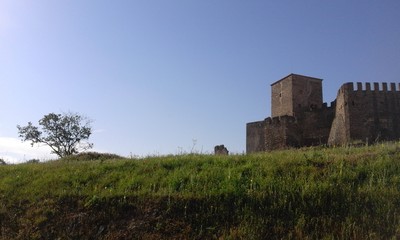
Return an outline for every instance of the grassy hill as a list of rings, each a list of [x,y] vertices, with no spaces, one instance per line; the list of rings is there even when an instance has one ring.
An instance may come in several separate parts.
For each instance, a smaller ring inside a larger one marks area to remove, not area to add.
[[[221,156],[199,155],[187,155],[155,157],[140,159],[120,159],[113,155],[90,161],[84,157],[75,157],[42,163],[0,166],[0,239],[294,239],[400,239],[400,142],[364,147],[332,148],[312,148],[248,155]]]

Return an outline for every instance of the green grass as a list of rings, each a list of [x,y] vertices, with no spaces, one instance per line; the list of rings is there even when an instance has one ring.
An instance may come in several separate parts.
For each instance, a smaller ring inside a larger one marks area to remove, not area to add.
[[[91,209],[111,203],[118,203],[116,209],[148,202],[153,203],[168,213],[167,219],[184,219],[190,226],[189,238],[253,239],[277,238],[310,239],[395,239],[400,237],[400,143],[388,143],[368,147],[330,148],[312,148],[246,155],[221,156],[199,155],[189,155],[154,157],[139,159],[104,159],[89,161],[67,159],[36,164],[25,164],[0,166],[0,216],[9,216],[8,211],[15,211],[16,205],[28,205],[51,200],[56,205],[67,199],[75,199],[83,209]],[[47,220],[40,214],[41,218],[35,219],[39,225]],[[26,216],[28,210],[24,209],[20,216]],[[52,205],[49,209],[55,211],[56,207]]]

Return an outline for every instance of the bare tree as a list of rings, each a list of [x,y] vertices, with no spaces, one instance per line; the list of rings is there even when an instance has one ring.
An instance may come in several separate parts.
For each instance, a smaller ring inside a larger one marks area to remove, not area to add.
[[[90,136],[92,132],[91,121],[84,116],[74,113],[67,113],[61,114],[49,113],[39,120],[40,129],[29,121],[27,126],[22,127],[18,124],[17,126],[19,134],[23,141],[31,141],[31,145],[38,144],[43,144],[47,145],[52,149],[52,153],[56,154],[60,157],[63,157],[75,154],[88,149],[92,148],[93,144],[86,141]]]

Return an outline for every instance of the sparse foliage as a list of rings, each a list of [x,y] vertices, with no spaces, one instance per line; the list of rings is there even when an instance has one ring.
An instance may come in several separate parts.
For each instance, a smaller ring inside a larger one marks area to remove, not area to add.
[[[69,156],[62,159],[62,160],[67,161],[94,161],[98,160],[102,161],[112,159],[122,159],[124,158],[116,154],[108,153],[90,152],[83,152],[85,153],[80,153],[73,156]]]
[[[53,113],[49,113],[39,120],[40,129],[29,121],[27,126],[23,126],[17,125],[19,136],[24,141],[31,141],[31,145],[38,144],[43,144],[47,145],[52,149],[52,153],[56,154],[60,157],[63,157],[75,154],[88,149],[92,148],[93,144],[86,141],[90,136],[92,132],[91,121],[81,115],[74,113],[57,114]]]
[[[30,159],[32,160],[29,160],[25,163],[33,164],[38,163],[41,161],[37,159]]]
[[[6,165],[6,162],[2,159],[0,157],[0,165]]]

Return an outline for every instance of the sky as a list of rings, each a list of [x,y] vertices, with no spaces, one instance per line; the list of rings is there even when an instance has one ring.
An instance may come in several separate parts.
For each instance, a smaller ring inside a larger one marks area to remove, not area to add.
[[[93,133],[89,139],[94,145],[93,151],[114,153],[124,156],[140,156],[189,153],[212,153],[215,145],[224,144],[231,153],[245,153],[246,123],[261,120],[270,116],[270,84],[292,73],[323,78],[323,100],[329,103],[334,100],[341,85],[346,82],[400,82],[400,0],[342,0],[332,1],[310,0],[299,1],[279,0],[239,0],[123,0],[117,1],[95,0],[0,0],[0,157],[9,163],[23,162],[34,158],[44,160],[57,158],[47,147],[32,147],[18,138],[17,125],[25,125],[30,121],[36,124],[47,113],[76,112],[92,119]]]

